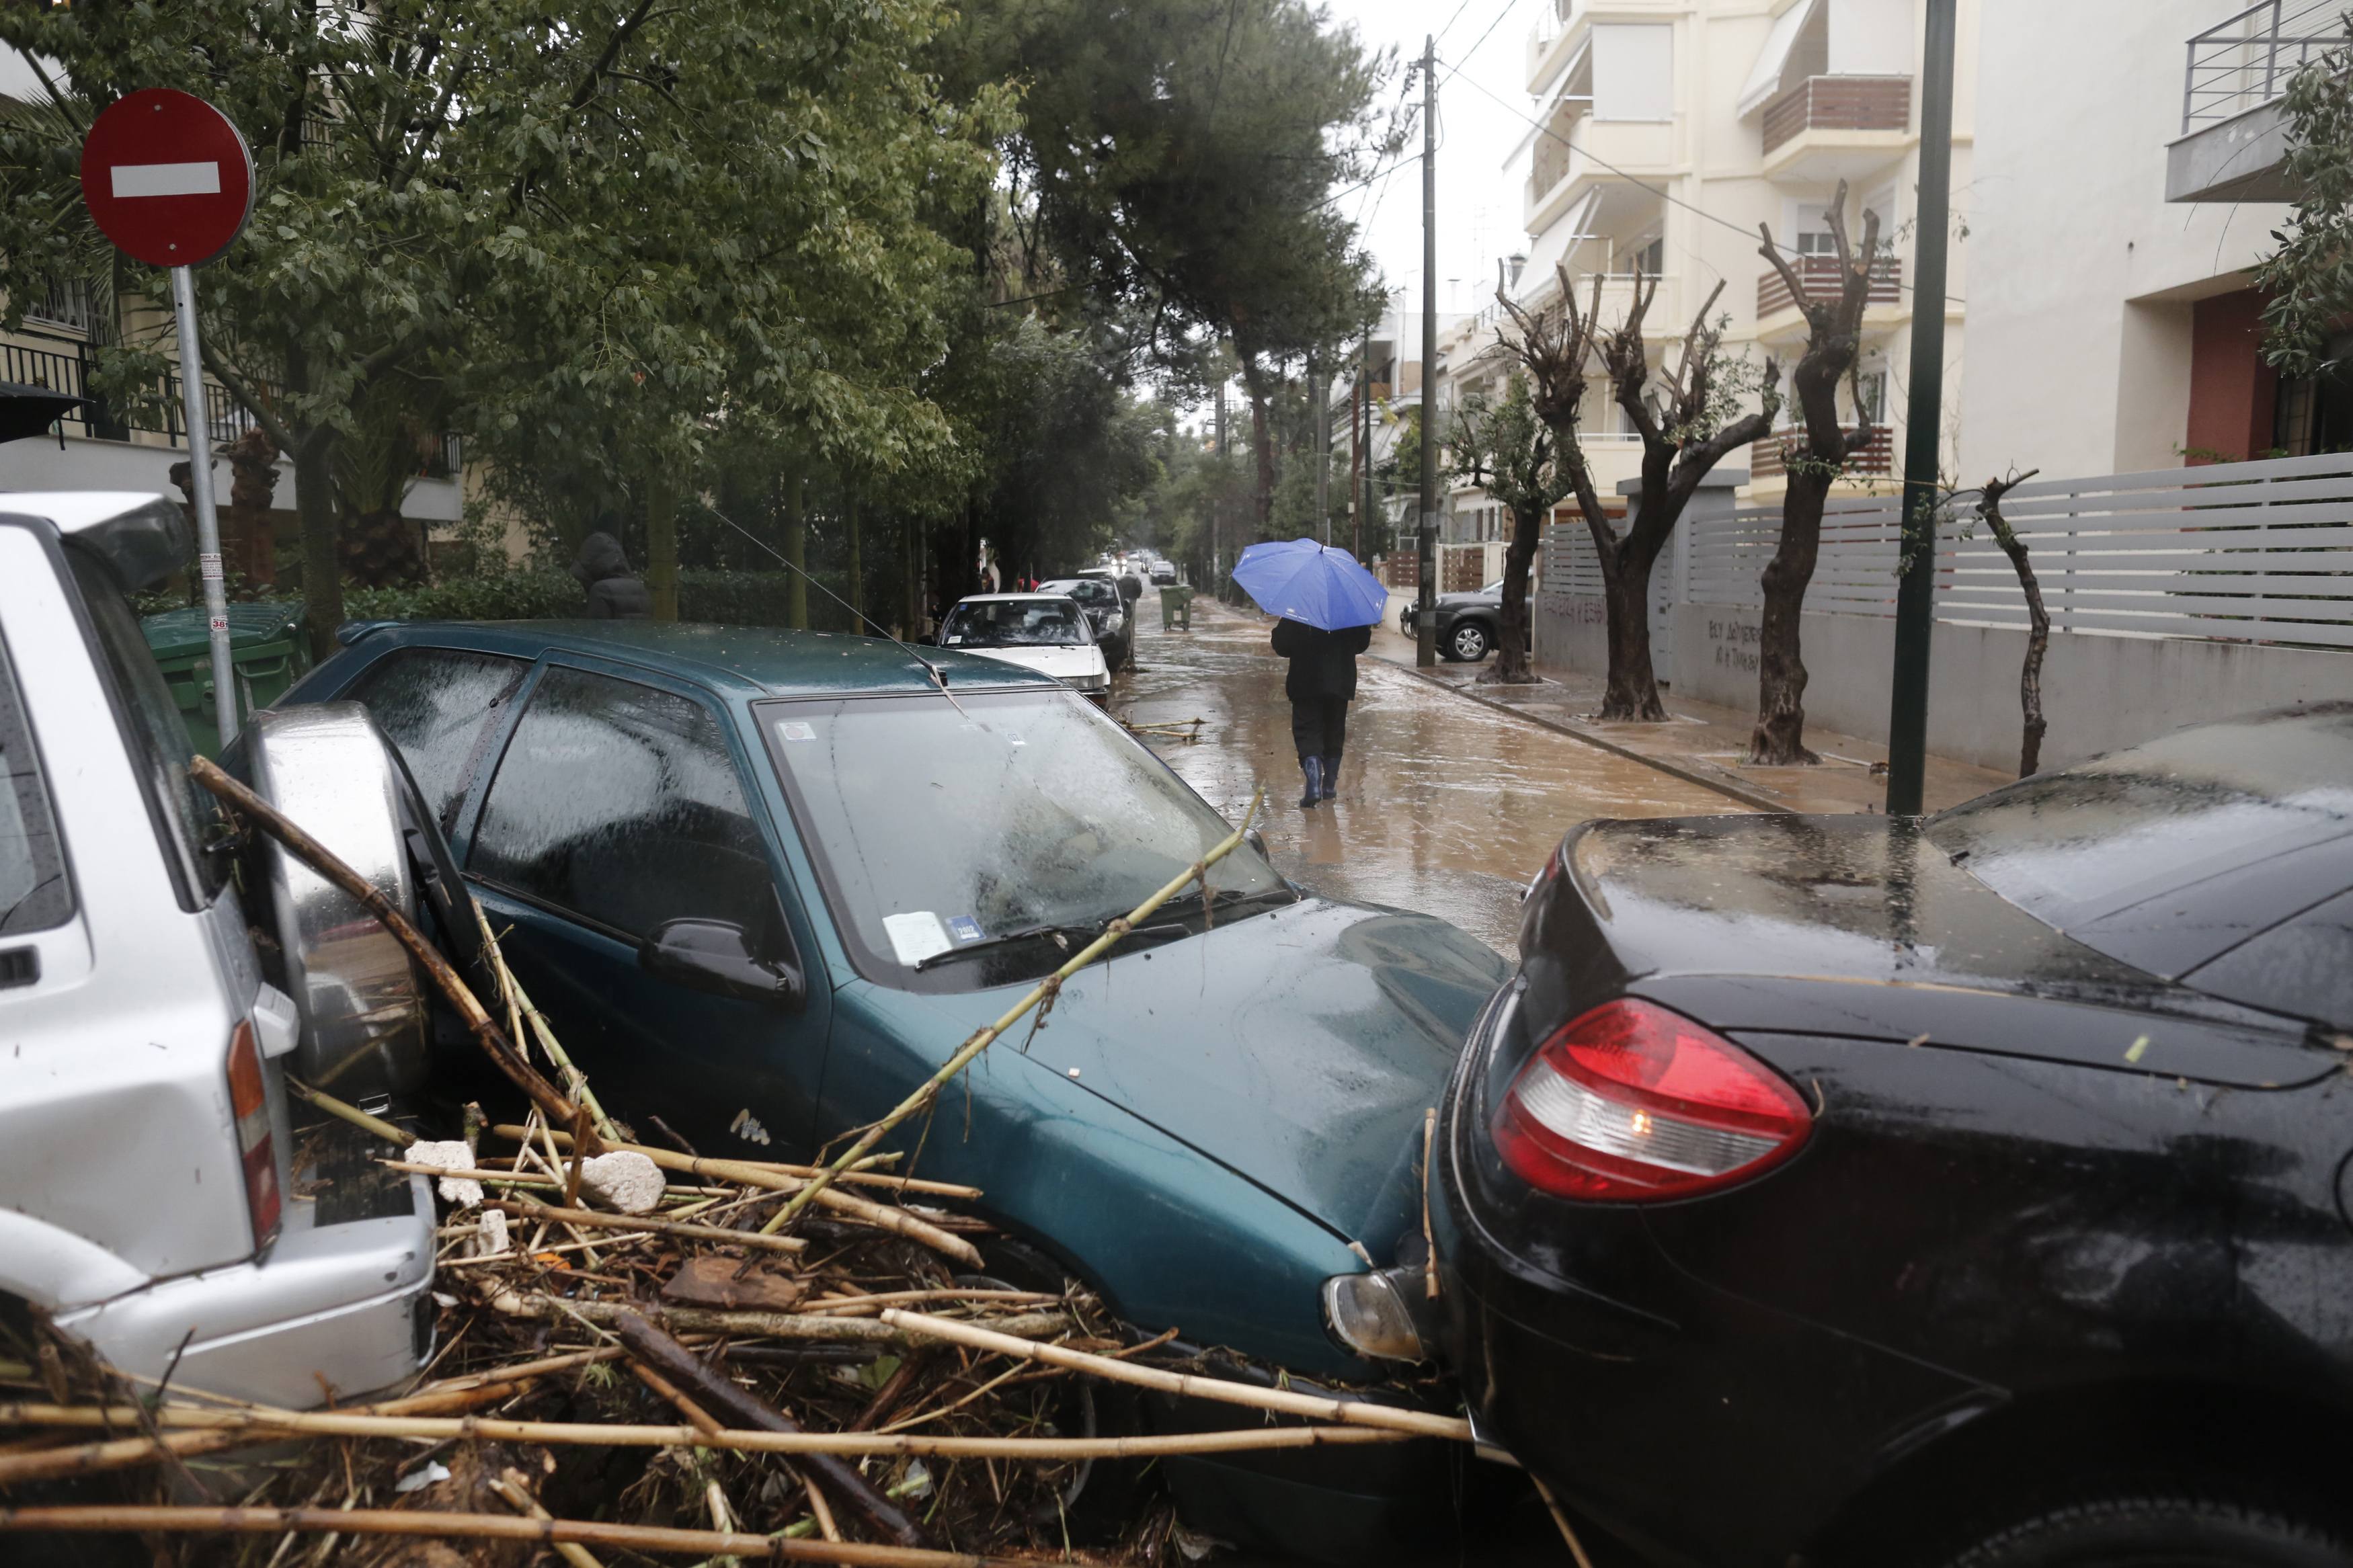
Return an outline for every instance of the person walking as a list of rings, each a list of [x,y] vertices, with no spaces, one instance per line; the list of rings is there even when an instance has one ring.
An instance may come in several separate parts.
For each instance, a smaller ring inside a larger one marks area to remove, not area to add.
[[[587,594],[586,618],[651,618],[652,605],[649,588],[628,565],[619,542],[612,534],[599,531],[586,536],[570,570]]]
[[[1293,734],[1306,784],[1300,805],[1307,810],[1335,798],[1345,743],[1347,710],[1356,689],[1356,657],[1369,647],[1369,626],[1360,626],[1328,631],[1284,617],[1277,621],[1272,633],[1273,652],[1290,660],[1285,689],[1293,709]]]

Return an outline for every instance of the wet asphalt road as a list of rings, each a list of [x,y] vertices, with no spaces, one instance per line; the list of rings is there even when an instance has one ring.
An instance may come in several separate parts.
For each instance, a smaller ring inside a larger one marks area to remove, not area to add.
[[[1229,820],[1236,820],[1261,782],[1269,795],[1260,823],[1279,869],[1298,883],[1337,897],[1438,914],[1515,959],[1520,891],[1568,828],[1589,817],[1714,814],[1745,809],[1724,796],[1473,703],[1370,656],[1359,659],[1359,685],[1337,799],[1309,813],[1297,805],[1302,782],[1291,745],[1284,662],[1271,652],[1269,622],[1197,601],[1191,633],[1161,633],[1156,604],[1146,598],[1133,670],[1116,677],[1111,710],[1134,725],[1203,720],[1198,742],[1146,734],[1144,739]],[[1574,1568],[1573,1560],[1541,1504],[1529,1494],[1499,1519],[1482,1521],[1461,1540],[1384,1568]],[[1588,1524],[1579,1531],[1597,1568],[1638,1568],[1625,1551]],[[1235,1568],[1295,1568],[1269,1559],[1219,1555],[1210,1561]]]
[[[1258,783],[1267,784],[1268,807],[1259,821],[1280,870],[1301,884],[1339,898],[1438,914],[1515,959],[1519,893],[1567,829],[1588,817],[1717,814],[1746,809],[1724,796],[1447,692],[1379,658],[1361,657],[1337,800],[1306,812],[1297,805],[1302,785],[1282,688],[1287,665],[1269,648],[1270,623],[1196,599],[1192,633],[1161,633],[1156,604],[1145,600],[1134,670],[1116,679],[1111,710],[1134,725],[1202,720],[1199,742],[1145,736],[1174,770],[1230,819],[1237,820]]]

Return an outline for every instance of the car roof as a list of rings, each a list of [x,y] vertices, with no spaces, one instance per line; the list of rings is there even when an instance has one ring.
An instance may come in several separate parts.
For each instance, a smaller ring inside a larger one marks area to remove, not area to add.
[[[1067,598],[1066,595],[1040,592],[1025,592],[971,595],[957,601],[958,605],[979,603],[1060,602]]]
[[[936,690],[923,659],[939,668],[952,689],[987,686],[1060,686],[1059,682],[1005,663],[944,649],[923,649],[920,657],[887,639],[845,633],[640,620],[499,622],[417,622],[366,627],[351,640],[371,642],[380,637],[398,646],[456,647],[533,659],[561,651],[597,657],[676,674],[728,693],[749,698]]]

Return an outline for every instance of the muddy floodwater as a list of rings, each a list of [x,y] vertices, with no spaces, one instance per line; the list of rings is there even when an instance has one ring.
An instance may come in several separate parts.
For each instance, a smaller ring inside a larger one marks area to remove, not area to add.
[[[1337,799],[1307,812],[1297,805],[1302,785],[1282,688],[1286,664],[1269,648],[1270,623],[1196,603],[1192,633],[1161,634],[1155,605],[1145,602],[1134,672],[1121,676],[1111,709],[1134,725],[1203,721],[1198,742],[1148,735],[1145,741],[1207,800],[1235,819],[1260,782],[1267,786],[1269,806],[1259,821],[1279,868],[1300,884],[1340,898],[1431,913],[1451,921],[1515,960],[1519,892],[1568,828],[1588,818],[1746,813],[1737,802],[1568,737],[1481,706],[1371,656],[1362,658]]]

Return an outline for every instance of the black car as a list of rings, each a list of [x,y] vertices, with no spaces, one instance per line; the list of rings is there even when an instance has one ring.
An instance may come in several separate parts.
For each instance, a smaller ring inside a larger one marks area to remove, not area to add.
[[[1775,816],[1587,824],[1567,837],[1525,899],[1520,969],[1476,1024],[1444,1102],[1429,1188],[1441,1286],[1434,1331],[1462,1377],[1473,1421],[1572,1504],[1656,1561],[1719,1568],[2030,1568],[2353,1563],[2353,703],[2212,723],[1997,791],[1930,819]]]
[[[1478,663],[1498,646],[1501,639],[1502,583],[1501,578],[1475,591],[1436,595],[1433,605],[1436,648],[1441,657],[1451,661]],[[1409,601],[1398,613],[1399,632],[1410,638],[1418,635],[1418,605]]]
[[[1109,668],[1115,671],[1129,662],[1133,646],[1134,624],[1130,606],[1112,580],[1105,576],[1088,574],[1040,583],[1038,592],[1065,595],[1079,603],[1085,614]]]

